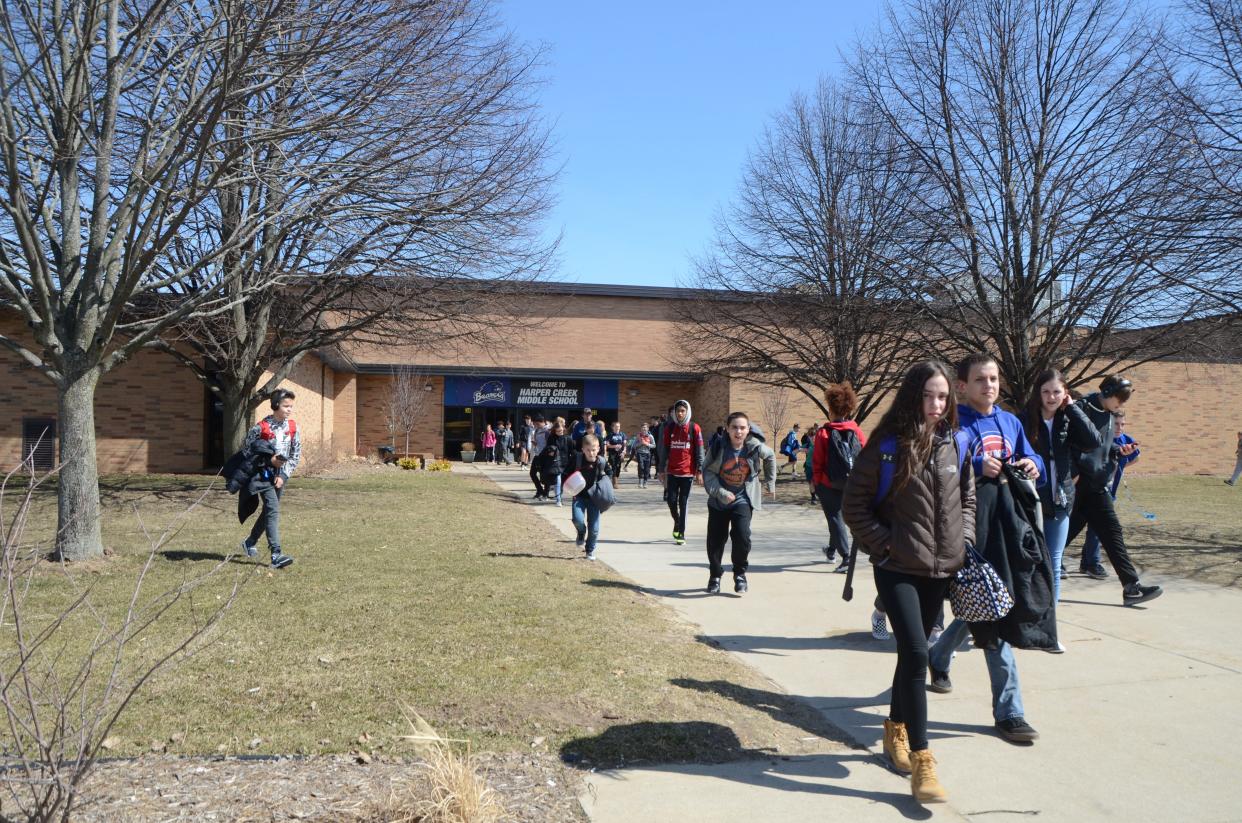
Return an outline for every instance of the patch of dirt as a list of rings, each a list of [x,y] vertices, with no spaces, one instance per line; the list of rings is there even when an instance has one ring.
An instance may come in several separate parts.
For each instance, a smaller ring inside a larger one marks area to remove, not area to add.
[[[358,456],[333,463],[329,463],[313,468],[310,472],[305,472],[306,476],[322,479],[336,479],[340,480],[383,472],[402,471],[395,463],[385,464],[375,459]]]
[[[429,796],[425,765],[418,761],[380,760],[364,764],[347,755],[306,758],[204,759],[159,756],[101,763],[85,782],[75,821],[141,823],[152,821],[375,821],[374,813],[386,800],[412,786],[415,797]],[[504,820],[519,823],[580,823],[587,820],[577,799],[581,778],[549,753],[478,754],[480,774],[502,800],[505,811]]]

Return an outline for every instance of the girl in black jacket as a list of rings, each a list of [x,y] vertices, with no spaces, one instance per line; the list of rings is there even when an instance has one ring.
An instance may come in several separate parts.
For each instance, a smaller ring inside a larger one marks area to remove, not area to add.
[[[1044,533],[1052,565],[1054,588],[1054,601],[1059,601],[1062,561],[1075,494],[1075,486],[1071,470],[1078,455],[1100,447],[1099,434],[1081,409],[1072,403],[1064,376],[1057,369],[1047,369],[1039,375],[1025,409],[1022,421],[1028,438],[1045,463],[1047,482],[1038,488],[1044,516]],[[1058,651],[1065,650],[1058,641]]]
[[[545,485],[551,488],[554,484],[556,502],[557,506],[562,506],[562,479],[576,451],[571,438],[566,432],[563,422],[558,418],[553,427],[552,433],[548,436],[543,455],[545,463]]]

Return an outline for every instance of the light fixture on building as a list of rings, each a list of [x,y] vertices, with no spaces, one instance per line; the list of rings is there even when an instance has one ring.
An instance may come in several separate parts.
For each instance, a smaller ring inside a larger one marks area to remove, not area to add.
[[[434,388],[433,384],[429,383],[427,383],[424,387],[424,391],[426,392],[430,392],[434,390]]]
[[[627,393],[629,397],[633,398],[639,396],[639,389],[635,388],[629,388]]]

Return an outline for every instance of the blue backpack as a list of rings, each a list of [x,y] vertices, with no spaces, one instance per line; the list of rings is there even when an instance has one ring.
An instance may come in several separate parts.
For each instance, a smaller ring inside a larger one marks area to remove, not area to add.
[[[897,440],[895,435],[889,435],[880,441],[879,447],[881,463],[880,468],[880,476],[872,506],[873,510],[877,508],[891,490],[896,468],[897,448]],[[959,455],[959,471],[964,470],[964,466],[969,456],[969,436],[964,430],[959,430],[954,435]]]

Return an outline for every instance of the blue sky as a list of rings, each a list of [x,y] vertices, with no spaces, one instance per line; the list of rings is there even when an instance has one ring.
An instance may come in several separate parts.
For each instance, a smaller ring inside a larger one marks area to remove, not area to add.
[[[501,19],[521,40],[546,47],[545,85],[540,95],[543,110],[553,122],[558,161],[564,166],[557,190],[559,204],[548,220],[550,232],[563,231],[559,279],[579,282],[661,286],[683,285],[691,272],[690,258],[710,243],[714,212],[728,203],[737,188],[745,158],[771,116],[783,108],[795,91],[811,91],[820,76],[841,76],[840,49],[850,49],[857,32],[873,29],[884,6],[879,0],[775,0],[767,5],[735,0],[598,3],[587,0],[501,0]]]

